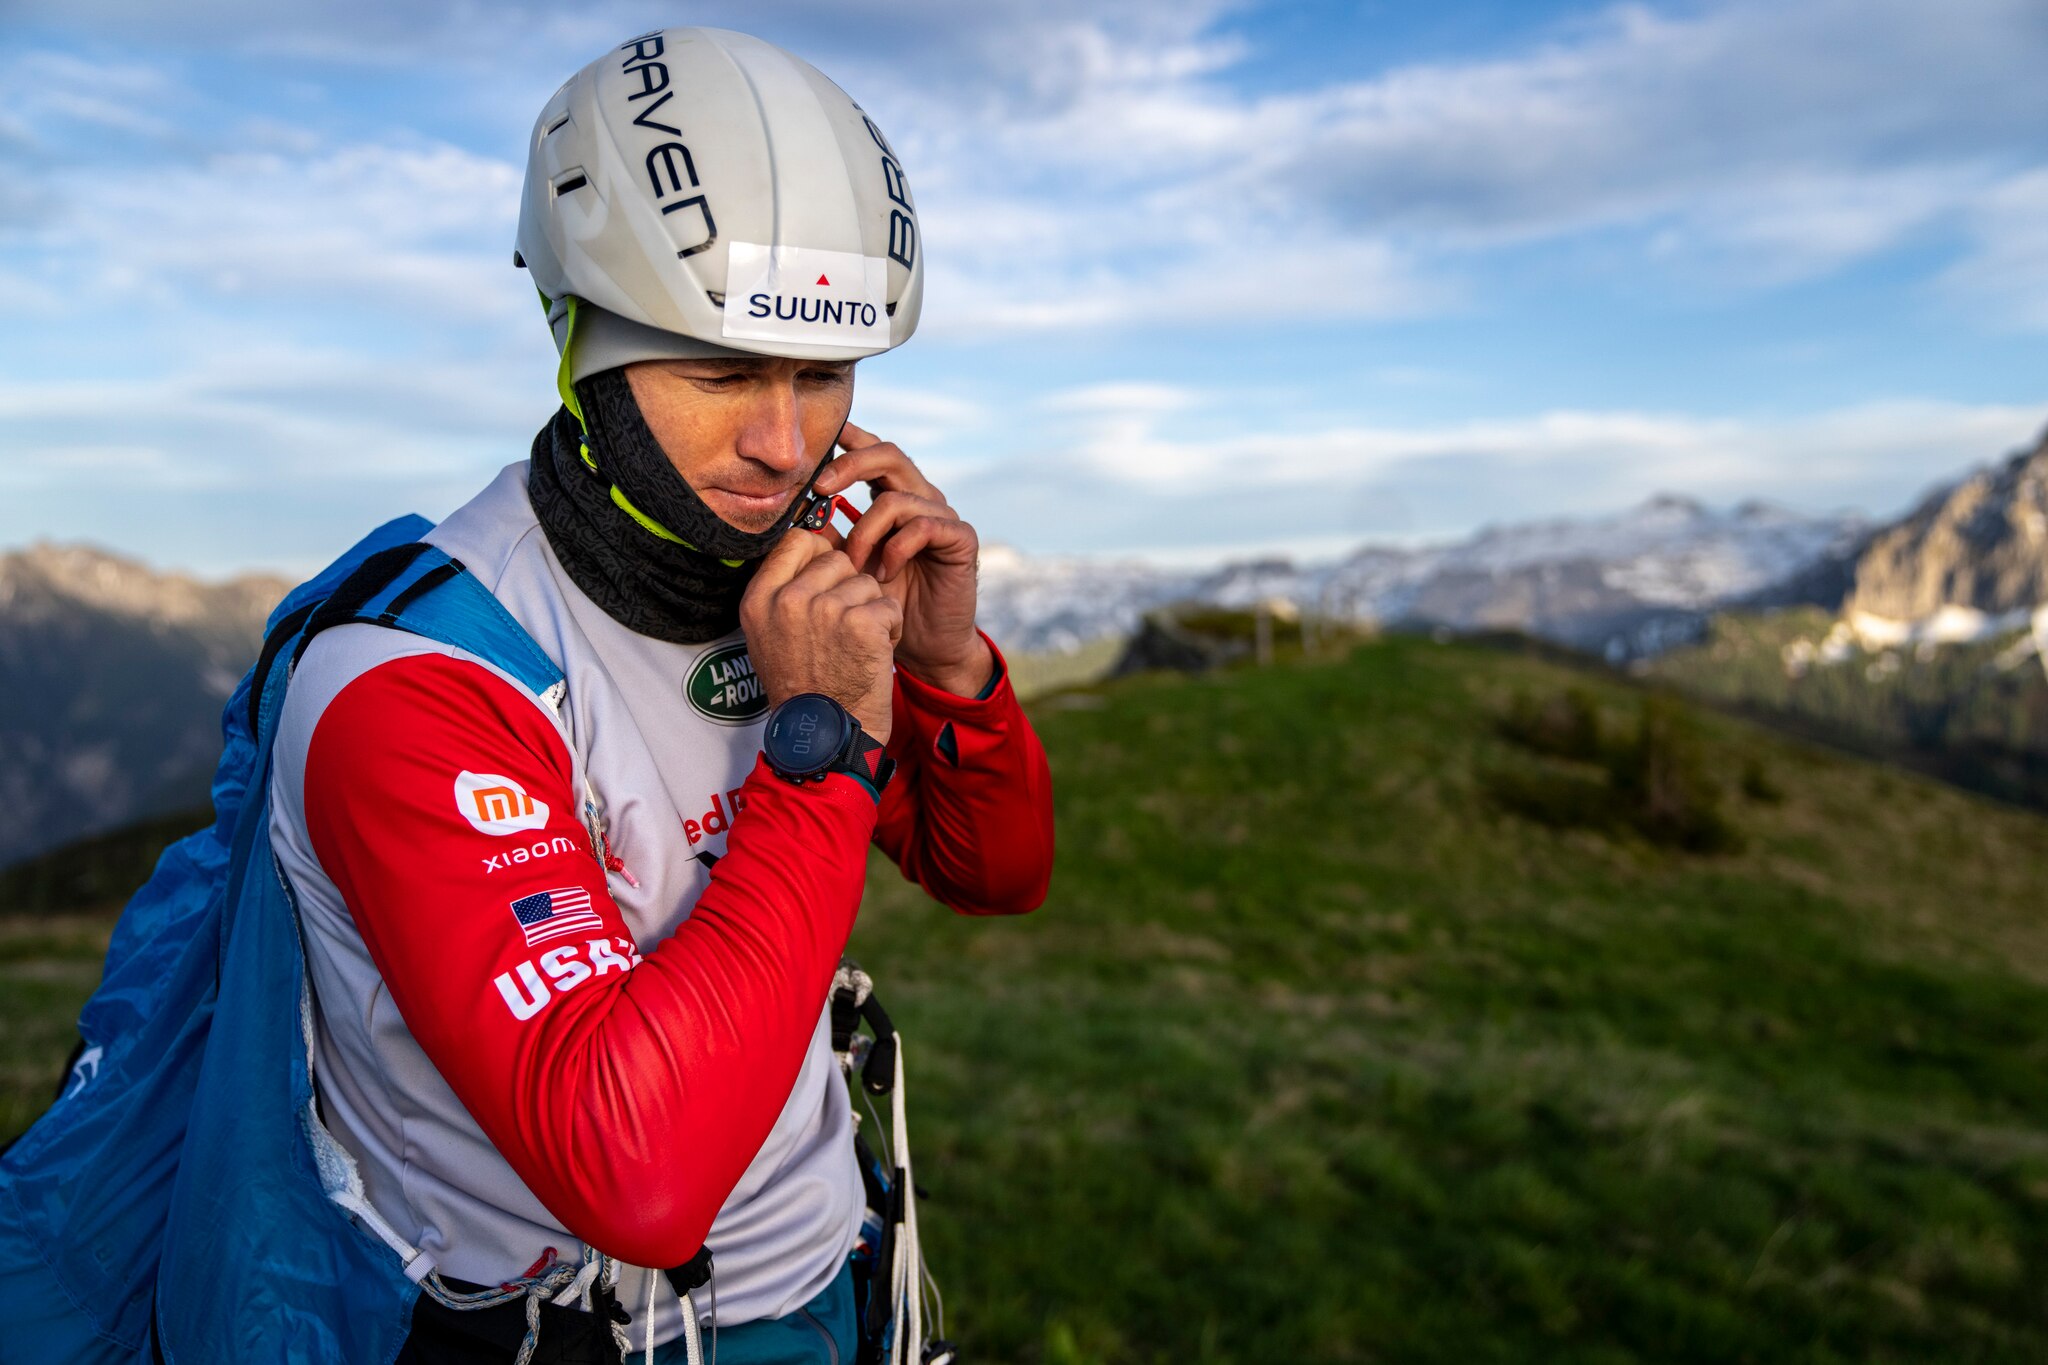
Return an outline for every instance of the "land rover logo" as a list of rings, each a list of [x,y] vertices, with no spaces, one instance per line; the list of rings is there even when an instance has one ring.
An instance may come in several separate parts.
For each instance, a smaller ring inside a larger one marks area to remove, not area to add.
[[[745,643],[741,641],[718,646],[702,655],[691,668],[684,685],[684,692],[692,708],[708,720],[725,725],[745,725],[758,720],[768,709],[761,681],[752,668]]]

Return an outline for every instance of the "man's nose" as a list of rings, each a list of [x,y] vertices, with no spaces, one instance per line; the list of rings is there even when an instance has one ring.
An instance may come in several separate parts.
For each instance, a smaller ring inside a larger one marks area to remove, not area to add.
[[[743,423],[736,446],[737,454],[781,472],[789,472],[802,466],[806,452],[798,402],[793,383],[769,382],[759,386]]]

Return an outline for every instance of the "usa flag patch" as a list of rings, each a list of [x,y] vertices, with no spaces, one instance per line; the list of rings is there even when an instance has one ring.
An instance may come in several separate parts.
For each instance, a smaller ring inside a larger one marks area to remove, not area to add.
[[[602,919],[593,911],[589,890],[579,887],[565,887],[532,894],[510,902],[510,909],[521,928],[528,946],[534,946],[558,938],[580,933],[602,931]]]

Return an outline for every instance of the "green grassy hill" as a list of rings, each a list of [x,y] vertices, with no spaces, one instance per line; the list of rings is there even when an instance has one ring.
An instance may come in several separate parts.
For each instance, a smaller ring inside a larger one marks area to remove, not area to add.
[[[1653,710],[1683,762],[1634,761],[1643,694],[1533,657],[1392,638],[1334,658],[1197,678],[1151,675],[1046,699],[1033,709],[1055,764],[1061,848],[1051,901],[1024,921],[969,921],[944,914],[878,862],[854,945],[904,1030],[926,1239],[954,1335],[978,1361],[2040,1361],[2048,1350],[2048,820],[1713,715]],[[61,935],[91,921],[17,922],[0,941],[10,1087],[46,1090],[64,1050],[55,1036],[32,1078],[15,1045],[25,982],[52,986],[36,1007],[59,1019],[84,989]],[[1716,854],[1683,853],[1631,804],[1680,787],[1727,830]],[[1601,744],[1531,744],[1527,720],[1569,688]],[[1530,801],[1575,792],[1567,819]]]

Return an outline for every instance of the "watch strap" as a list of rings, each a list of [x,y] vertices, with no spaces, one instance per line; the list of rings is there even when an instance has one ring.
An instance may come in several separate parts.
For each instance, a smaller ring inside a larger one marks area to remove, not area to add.
[[[868,735],[864,730],[856,729],[849,750],[835,767],[866,782],[878,798],[895,772],[895,763],[887,754],[885,746]]]

